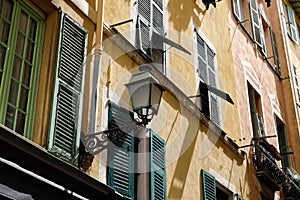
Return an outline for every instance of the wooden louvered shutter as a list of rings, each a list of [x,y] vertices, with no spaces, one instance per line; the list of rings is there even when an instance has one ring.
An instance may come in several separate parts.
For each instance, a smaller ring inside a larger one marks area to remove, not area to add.
[[[112,186],[116,191],[133,199],[134,199],[134,142],[134,138],[133,133],[130,132],[123,135],[118,141],[113,143],[109,141],[108,156],[108,185]],[[110,103],[109,112],[108,114],[109,118],[108,125],[109,129],[125,126],[132,124],[133,122],[132,118],[133,114],[124,108],[120,107],[113,103]]]
[[[137,29],[138,35],[138,43],[140,50],[141,50],[145,53],[148,54],[150,53],[149,50],[151,46],[150,40],[151,38],[151,0],[138,0],[138,21],[137,19],[138,27],[138,31]]]
[[[48,146],[49,151],[69,162],[75,164],[77,164],[78,151],[81,126],[81,114],[83,97],[84,67],[86,53],[87,39],[87,31],[67,15],[62,13],[61,18],[57,65],[53,98],[51,122]]]
[[[152,9],[152,13],[153,27],[154,31],[158,32],[159,34],[164,35],[163,18],[163,1],[161,0],[153,0]]]
[[[262,40],[261,35],[261,22],[259,14],[258,5],[256,1],[257,0],[251,0],[249,1],[250,7],[251,22],[253,34],[254,39],[259,46],[263,45],[261,43]]]
[[[245,200],[238,194],[236,194],[236,200]]]
[[[208,84],[213,87],[216,87],[216,79],[214,61],[215,54],[208,46],[207,48],[207,55],[208,73]],[[215,123],[220,124],[219,115],[219,107],[218,98],[214,93],[210,92],[209,93],[209,101],[210,115],[210,119],[215,122]]]
[[[273,56],[274,60],[274,67],[277,73],[280,73],[280,69],[279,62],[278,52],[276,40],[275,34],[270,26],[270,32],[272,47]]]
[[[233,7],[234,15],[237,17],[238,21],[242,21],[242,9],[241,0],[232,0],[233,2],[232,1]]]
[[[296,23],[293,9],[289,6],[287,6],[288,17],[289,21],[290,33],[290,35],[293,41],[298,42],[296,27]]]
[[[165,141],[158,135],[152,130],[151,129],[150,146],[150,153],[151,173],[150,177],[151,181],[151,198],[149,199],[156,200],[162,200],[166,199],[166,182],[165,161]]]
[[[197,44],[198,68],[198,73],[201,79],[206,83],[208,83],[207,76],[206,56],[206,51],[205,44],[204,40],[200,37],[198,33],[196,34],[197,40]]]
[[[215,177],[211,175],[211,174],[207,172],[202,169],[201,171],[202,185],[203,196],[203,200],[216,200],[216,184]]]

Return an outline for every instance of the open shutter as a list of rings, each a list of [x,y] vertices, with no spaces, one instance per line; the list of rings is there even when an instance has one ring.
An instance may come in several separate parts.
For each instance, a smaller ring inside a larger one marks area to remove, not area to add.
[[[242,13],[241,0],[232,0],[233,2],[232,1],[233,7],[234,15],[237,17],[238,21],[242,21]]]
[[[257,42],[258,45],[262,47],[261,40],[262,42],[261,33],[261,22],[258,10],[258,6],[256,0],[251,0],[249,1],[250,7],[249,5],[250,9],[251,21],[253,36],[256,43]]]
[[[134,199],[134,137],[132,133],[126,133],[115,143],[109,142],[108,155],[108,185],[112,186],[116,191],[133,199]],[[108,127],[110,129],[129,125],[133,123],[132,116],[133,116],[131,112],[121,107],[120,107],[113,103],[110,103],[109,111],[108,116],[109,116]]]
[[[211,86],[216,87],[216,79],[214,61],[215,54],[208,46],[207,48],[207,55],[208,73],[208,84]],[[220,125],[219,114],[219,110],[218,97],[214,94],[211,92],[209,92],[209,101],[210,115],[210,119],[219,125]]]
[[[293,9],[289,6],[287,6],[288,17],[289,21],[290,33],[290,35],[293,41],[298,42],[296,27],[296,25],[294,13]]]
[[[280,152],[282,156],[282,160],[281,160],[283,169],[284,168],[287,167],[290,167],[290,163],[289,158],[287,152],[288,154],[288,145],[286,133],[286,128],[284,124],[280,124],[282,125],[277,125],[277,129],[278,137]]]
[[[245,200],[238,194],[236,194],[236,200]]]
[[[150,38],[151,40],[151,0],[138,0],[138,17],[137,21],[138,25],[138,43],[140,50],[142,50],[144,53],[149,54],[149,51],[151,47]]]
[[[151,173],[150,177],[151,179],[151,200],[162,200],[166,199],[166,182],[165,161],[165,141],[157,134],[152,130],[151,129],[150,145],[150,149],[151,155],[150,153]]]
[[[54,91],[53,98],[51,122],[48,146],[49,151],[67,161],[77,165],[77,161],[80,135],[81,125],[81,114],[83,97],[84,67],[86,53],[87,39],[87,31],[67,15],[62,12],[61,19],[58,53]]]
[[[279,62],[278,52],[276,40],[275,34],[270,26],[270,32],[272,47],[273,56],[274,60],[274,67],[276,71],[276,72],[280,73]]]
[[[207,172],[202,169],[201,171],[202,185],[203,196],[203,200],[216,200],[216,184],[215,177],[211,175],[211,174]]]
[[[153,27],[154,31],[158,32],[159,34],[164,35],[163,20],[163,1],[161,0],[153,0],[152,5],[153,12],[152,13]]]

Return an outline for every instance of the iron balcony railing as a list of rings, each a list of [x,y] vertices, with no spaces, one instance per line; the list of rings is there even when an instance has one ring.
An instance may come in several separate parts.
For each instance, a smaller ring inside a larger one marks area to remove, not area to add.
[[[256,171],[257,176],[262,178],[266,181],[267,181],[277,190],[279,190],[281,186],[285,181],[286,180],[286,176],[284,172],[279,168],[275,161],[275,158],[269,150],[265,148],[266,147],[256,141],[254,144],[253,158],[254,164]]]
[[[285,198],[285,200],[296,200],[300,199],[300,185],[299,178],[294,178],[295,174],[288,168],[285,169],[285,170],[287,177],[286,182],[282,185],[283,189],[283,193]],[[297,176],[299,177],[298,173]]]

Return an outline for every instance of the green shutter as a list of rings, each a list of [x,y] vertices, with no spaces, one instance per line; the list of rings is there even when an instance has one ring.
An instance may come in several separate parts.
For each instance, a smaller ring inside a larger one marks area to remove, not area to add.
[[[202,169],[201,172],[202,184],[203,196],[203,200],[216,200],[216,184],[215,177],[210,174]]]
[[[150,156],[151,170],[150,174],[151,184],[151,190],[150,188],[151,194],[151,199],[154,200],[162,200],[166,199],[166,186],[165,155],[165,141],[157,134],[152,130],[151,129],[150,146]]]
[[[67,15],[62,12],[61,16],[60,33],[59,38],[57,63],[54,92],[53,97],[52,112],[48,147],[49,151],[67,161],[77,166],[77,162],[81,125],[81,115],[83,96],[83,89],[85,65],[85,61],[87,42],[87,31]]]
[[[109,142],[108,155],[108,185],[112,186],[116,191],[133,199],[134,199],[134,141],[134,137],[132,133],[128,133],[119,138],[116,143]],[[133,123],[132,118],[132,113],[124,108],[120,107],[113,103],[109,103],[108,121],[108,125],[109,129],[114,128],[125,126]]]
[[[298,42],[296,27],[296,23],[294,13],[293,7],[292,9],[290,6],[287,6],[288,17],[289,21],[290,35],[293,41]]]
[[[288,145],[286,133],[286,128],[284,124],[280,124],[282,125],[277,125],[277,129],[278,137],[280,152],[282,155],[282,160],[281,160],[283,168],[290,167],[290,163],[289,158],[287,152],[288,154]]]

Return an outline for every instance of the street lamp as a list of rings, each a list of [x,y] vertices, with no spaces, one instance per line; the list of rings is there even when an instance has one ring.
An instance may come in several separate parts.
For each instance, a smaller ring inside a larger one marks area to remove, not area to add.
[[[140,121],[138,123],[146,126],[158,112],[159,107],[161,99],[162,93],[164,90],[159,84],[155,77],[150,73],[151,69],[147,66],[141,66],[140,68],[141,72],[137,74],[132,75],[129,83],[124,85],[128,88],[131,103],[133,111],[137,114]]]

